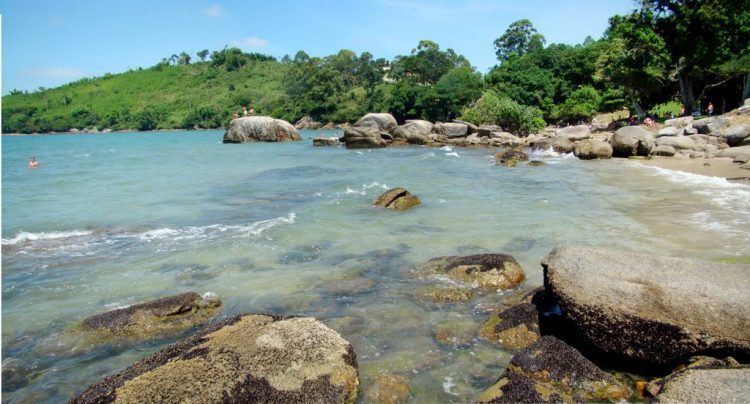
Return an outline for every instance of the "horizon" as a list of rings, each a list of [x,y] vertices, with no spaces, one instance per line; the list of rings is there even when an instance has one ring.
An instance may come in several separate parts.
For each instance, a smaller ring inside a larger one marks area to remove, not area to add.
[[[612,15],[629,13],[635,6],[634,0],[620,0],[607,2],[566,0],[562,1],[539,0],[522,4],[484,0],[463,0],[454,4],[448,2],[373,0],[368,2],[342,5],[330,0],[311,2],[296,0],[280,4],[258,4],[250,6],[234,1],[209,2],[195,1],[184,3],[171,0],[154,4],[139,0],[126,5],[80,1],[62,4],[47,0],[31,5],[26,2],[11,0],[0,11],[4,28],[2,87],[3,96],[14,90],[33,92],[41,87],[53,88],[87,77],[97,77],[155,65],[163,58],[185,51],[197,60],[195,53],[203,49],[218,50],[228,46],[281,58],[301,50],[313,56],[323,57],[347,48],[359,54],[366,51],[378,58],[392,59],[398,55],[408,55],[421,39],[436,41],[442,49],[451,48],[466,57],[478,71],[484,74],[497,64],[493,43],[516,20],[528,18],[546,39],[546,44],[561,43],[572,45],[582,43],[586,37],[601,38]],[[284,13],[291,9],[295,11],[289,15]]]

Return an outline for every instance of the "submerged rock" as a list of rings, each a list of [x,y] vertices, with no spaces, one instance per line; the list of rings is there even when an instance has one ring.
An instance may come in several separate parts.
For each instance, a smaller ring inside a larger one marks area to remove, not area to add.
[[[409,380],[402,376],[389,373],[384,373],[374,381],[368,389],[365,396],[366,402],[371,403],[393,404],[406,403],[410,397],[409,390]]]
[[[508,148],[498,153],[494,156],[499,164],[506,167],[515,167],[521,161],[528,161],[528,155],[522,151],[518,149],[512,148]]]
[[[612,157],[613,148],[609,143],[599,140],[587,139],[581,141],[575,146],[574,155],[580,159],[588,160],[595,159],[608,159]]]
[[[540,337],[539,315],[536,305],[529,303],[522,303],[513,306],[498,313],[493,313],[480,329],[480,336],[488,340],[499,344],[508,349],[515,350],[522,349],[537,341]]]
[[[248,116],[234,119],[231,121],[223,139],[223,143],[263,142],[274,142],[297,141],[302,139],[300,133],[293,125],[286,121],[265,116]]]
[[[419,292],[420,296],[432,300],[440,302],[458,302],[471,300],[473,293],[470,289],[458,287],[447,287],[433,286],[420,289]]]
[[[564,318],[572,323],[581,343],[613,358],[645,363],[668,365],[696,354],[713,352],[750,357],[750,296],[750,266],[723,264],[690,259],[646,255],[601,248],[567,246],[554,248],[542,261],[546,288],[558,301]]]
[[[338,146],[341,144],[339,140],[335,138],[316,137],[312,139],[313,145],[314,146],[318,147],[325,146]]]
[[[476,288],[509,289],[514,287],[524,280],[524,273],[522,268],[512,256],[504,254],[480,254],[478,255],[438,257],[432,259],[416,268],[416,273],[434,273],[445,274],[451,278],[468,284]]]
[[[514,356],[503,374],[496,383],[477,398],[476,402],[524,402],[535,403],[560,402],[616,401],[626,399],[631,392],[611,375],[603,371],[587,359],[578,351],[552,336],[544,336]]]
[[[195,335],[168,346],[123,370],[96,383],[71,400],[72,403],[129,402],[185,402],[197,399],[206,402],[305,402],[354,403],[359,383],[356,356],[351,345],[337,333],[313,318],[286,318],[270,315],[245,314],[230,318],[208,328]]]
[[[543,161],[537,160],[531,160],[533,161],[529,161],[528,166],[531,167],[540,167],[545,165],[547,164]]]
[[[91,316],[85,319],[72,329],[76,331],[96,332],[102,335],[144,337],[149,335],[181,330],[205,323],[217,314],[221,301],[217,298],[209,294],[202,296],[194,292],[190,292],[171,296]]]
[[[420,199],[415,195],[412,195],[409,191],[403,188],[395,188],[388,190],[379,196],[374,202],[374,206],[379,207],[396,210],[405,210],[421,203]]]

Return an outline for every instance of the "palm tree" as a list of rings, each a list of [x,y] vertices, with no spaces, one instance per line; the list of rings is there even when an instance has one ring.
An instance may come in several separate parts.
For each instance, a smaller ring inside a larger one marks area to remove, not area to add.
[[[209,50],[205,49],[198,52],[197,51],[197,55],[201,60],[201,62],[205,62],[205,60],[209,53]]]
[[[175,64],[178,59],[178,55],[174,54],[170,56],[169,61],[170,64]]]
[[[180,53],[178,61],[178,64],[182,65],[186,65],[190,64],[191,56],[185,52],[184,51]]]

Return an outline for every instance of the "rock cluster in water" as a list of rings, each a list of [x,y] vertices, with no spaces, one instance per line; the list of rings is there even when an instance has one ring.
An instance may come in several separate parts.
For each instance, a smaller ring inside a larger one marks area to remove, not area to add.
[[[409,191],[403,188],[394,188],[386,191],[377,198],[374,203],[374,206],[394,210],[404,210],[420,204],[420,200],[416,195],[412,195]]]

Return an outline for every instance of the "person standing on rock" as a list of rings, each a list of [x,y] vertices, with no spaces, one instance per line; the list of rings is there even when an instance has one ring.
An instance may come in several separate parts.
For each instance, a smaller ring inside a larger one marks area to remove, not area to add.
[[[248,110],[246,106],[241,107],[243,108],[243,116],[248,116]]]

